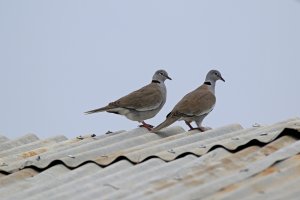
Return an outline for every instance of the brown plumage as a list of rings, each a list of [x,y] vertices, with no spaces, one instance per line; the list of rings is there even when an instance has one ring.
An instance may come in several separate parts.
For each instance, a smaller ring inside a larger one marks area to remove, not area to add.
[[[116,114],[123,115],[129,119],[135,121],[142,123],[141,127],[142,126],[149,130],[154,127],[145,123],[144,120],[149,119],[155,116],[162,108],[166,101],[166,95],[167,91],[164,82],[167,79],[171,79],[168,74],[165,70],[159,70],[154,73],[152,78],[152,82],[138,90],[135,91],[117,100],[110,103],[106,106],[96,109],[85,112],[87,114],[89,114],[106,111],[107,112]]]
[[[90,114],[98,112],[103,112],[105,111],[114,113],[115,112],[111,109],[120,108],[124,108],[131,109],[139,111],[143,111],[150,110],[157,108],[162,102],[163,100],[163,96],[159,89],[159,85],[156,83],[149,83],[151,84],[145,86],[140,89],[133,92],[115,101],[110,103],[106,106],[101,108],[96,109],[85,112],[86,114]]]
[[[213,109],[216,102],[215,91],[215,84],[217,80],[221,80],[225,81],[217,70],[212,70],[207,74],[205,83],[193,91],[184,96],[175,106],[171,112],[167,115],[166,120],[153,129],[152,128],[152,132],[156,132],[172,124],[176,121],[180,120],[184,120],[186,124],[191,128],[189,129],[195,129],[189,124],[193,121],[195,121],[197,125],[197,129],[203,131],[208,129],[202,126],[201,124],[203,120]]]

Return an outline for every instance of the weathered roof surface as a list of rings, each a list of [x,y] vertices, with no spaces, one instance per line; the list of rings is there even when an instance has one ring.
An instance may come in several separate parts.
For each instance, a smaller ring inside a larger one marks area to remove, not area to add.
[[[150,133],[145,128],[139,128],[129,131],[122,131],[94,137],[88,136],[71,139],[61,136],[41,140],[33,134],[26,135],[18,139],[10,140],[4,136],[0,136],[0,199],[22,200],[27,199],[35,200],[44,199],[144,199],[282,199],[297,199],[300,192],[297,186],[300,181],[300,118],[293,118],[273,125],[244,128],[237,124],[228,125],[202,133],[197,131],[186,132],[180,127],[173,127],[166,129],[158,134]]]

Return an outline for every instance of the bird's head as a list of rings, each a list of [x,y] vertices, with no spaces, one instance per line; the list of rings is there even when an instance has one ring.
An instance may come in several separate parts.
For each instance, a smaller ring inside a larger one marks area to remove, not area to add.
[[[167,79],[172,80],[168,75],[168,73],[164,70],[158,70],[158,72],[157,70],[153,76],[152,80],[159,81],[159,82],[163,82]]]

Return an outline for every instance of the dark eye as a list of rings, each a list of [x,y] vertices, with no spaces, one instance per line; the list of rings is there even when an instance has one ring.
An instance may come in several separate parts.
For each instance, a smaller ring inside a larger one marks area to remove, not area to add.
[[[219,73],[215,72],[215,75],[218,76],[218,74]]]
[[[161,72],[159,74],[161,75],[165,75]]]

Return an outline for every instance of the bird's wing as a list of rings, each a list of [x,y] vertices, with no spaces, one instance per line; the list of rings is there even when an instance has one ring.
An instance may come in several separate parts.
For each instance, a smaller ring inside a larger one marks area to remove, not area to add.
[[[213,108],[216,102],[216,98],[214,94],[209,90],[207,86],[203,85],[201,86],[195,90],[189,93],[185,96],[179,101],[171,112],[172,114],[183,116],[181,117],[188,116],[192,117],[195,116],[201,116],[201,115],[209,113]]]
[[[163,95],[161,90],[159,86],[155,83],[151,83],[147,85],[138,90],[135,91],[121,98],[116,101],[109,104],[109,106],[115,107],[119,107],[137,110],[138,111],[146,111],[155,109],[159,107],[163,101]]]

